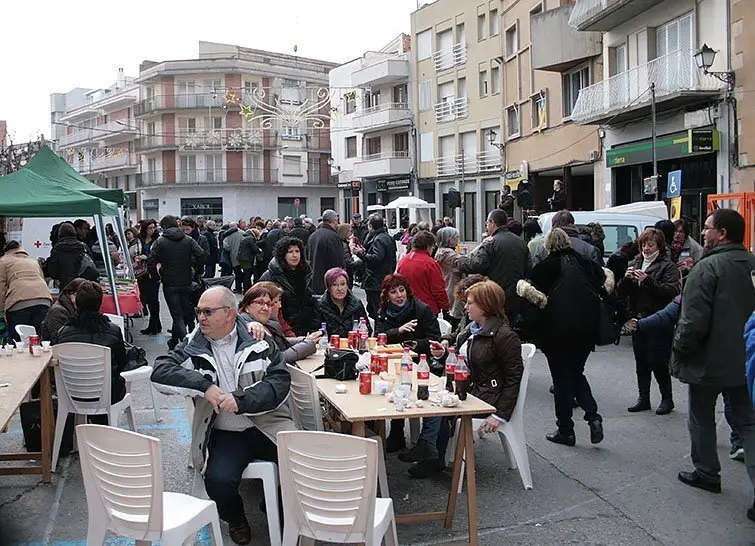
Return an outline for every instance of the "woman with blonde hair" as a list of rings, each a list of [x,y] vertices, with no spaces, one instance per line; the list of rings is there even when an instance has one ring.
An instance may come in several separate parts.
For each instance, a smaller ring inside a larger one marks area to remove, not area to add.
[[[593,350],[597,339],[600,313],[600,291],[606,277],[599,266],[573,249],[568,234],[560,228],[553,228],[546,237],[544,245],[548,255],[532,269],[531,284],[547,297],[547,303],[538,319],[535,330],[536,342],[546,356],[553,380],[555,409],[558,430],[545,436],[549,441],[570,446],[575,445],[574,423],[572,419],[572,402],[575,398],[583,410],[590,429],[591,443],[596,444],[603,440],[602,418],[598,412],[598,407],[584,373],[586,361]]]

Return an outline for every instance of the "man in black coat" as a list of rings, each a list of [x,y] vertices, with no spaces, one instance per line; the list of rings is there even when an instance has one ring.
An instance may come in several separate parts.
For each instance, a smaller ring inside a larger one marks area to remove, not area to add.
[[[172,216],[166,216],[161,221],[162,234],[153,245],[147,262],[150,273],[155,278],[159,273],[163,286],[163,293],[173,321],[172,337],[168,344],[171,350],[186,336],[187,330],[191,331],[194,327],[194,311],[191,304],[190,291],[194,272],[202,270],[206,258],[205,253],[195,240],[186,236],[179,226],[177,219]]]
[[[53,247],[49,258],[45,263],[45,273],[51,278],[58,281],[59,287],[63,288],[74,278],[80,277],[97,282],[100,274],[94,265],[93,256],[89,247],[77,237],[77,232],[72,223],[64,222],[58,227],[58,241]],[[85,254],[90,265],[88,268],[83,261]]]
[[[306,249],[308,244],[308,240],[311,234],[309,230],[304,227],[302,219],[298,217],[294,219],[294,226],[291,230],[288,235],[292,237],[300,238]]]
[[[309,238],[308,253],[313,272],[311,284],[312,292],[317,295],[323,294],[325,290],[324,274],[330,269],[336,267],[345,268],[344,249],[343,243],[336,231],[338,224],[338,214],[330,209],[323,212],[322,222]],[[295,227],[291,234],[297,229]]]
[[[353,235],[359,239],[360,243],[364,244],[366,237],[368,233],[368,228],[367,223],[362,221],[362,217],[360,213],[355,213],[352,217],[351,227]]]
[[[215,233],[216,225],[214,221],[210,219],[206,224],[200,235],[200,245],[207,254],[207,258],[205,265],[204,278],[213,278],[215,277],[219,256],[219,244]]]
[[[371,317],[376,318],[380,307],[380,291],[382,282],[386,275],[394,273],[396,266],[396,247],[395,242],[386,229],[382,216],[374,214],[368,220],[369,232],[362,247],[352,246],[352,251],[364,264],[363,280],[362,286],[366,293],[367,301],[367,311]]]
[[[504,185],[502,189],[502,195],[500,203],[499,208],[505,212],[511,220],[514,216],[514,205],[515,203],[513,195],[512,195],[510,186]]]
[[[566,192],[564,188],[561,180],[555,180],[553,184],[553,194],[548,200],[552,211],[556,212],[567,208],[567,203]]]

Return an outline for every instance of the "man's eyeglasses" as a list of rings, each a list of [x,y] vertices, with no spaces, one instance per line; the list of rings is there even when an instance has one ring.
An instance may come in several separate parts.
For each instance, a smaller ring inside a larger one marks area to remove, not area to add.
[[[221,309],[229,309],[232,307],[226,306],[219,306],[221,307],[209,308],[204,308],[196,307],[195,310],[196,315],[200,317],[203,315],[208,317],[212,315],[217,311]]]

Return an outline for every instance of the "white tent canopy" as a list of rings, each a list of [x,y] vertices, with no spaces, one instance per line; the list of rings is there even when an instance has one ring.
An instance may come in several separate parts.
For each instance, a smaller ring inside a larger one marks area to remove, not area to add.
[[[419,198],[411,196],[402,196],[388,203],[385,207],[387,209],[435,209],[435,205],[427,202]]]

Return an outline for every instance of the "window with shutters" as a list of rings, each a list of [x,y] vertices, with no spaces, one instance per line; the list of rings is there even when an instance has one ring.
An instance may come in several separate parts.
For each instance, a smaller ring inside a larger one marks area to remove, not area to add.
[[[421,162],[431,162],[434,160],[433,135],[432,131],[427,133],[420,133],[420,158]]]
[[[577,101],[580,90],[590,85],[590,73],[589,66],[585,66],[567,73],[563,75],[562,80],[563,114],[563,118],[569,118]]]
[[[430,109],[433,107],[432,100],[432,80],[426,80],[419,83],[419,107],[420,111],[425,111]]]
[[[283,155],[283,175],[288,176],[301,176],[301,158],[296,155]]]
[[[346,158],[355,158],[357,155],[357,136],[352,136],[345,139],[346,147]]]
[[[431,30],[427,30],[418,33],[416,37],[417,39],[417,60],[420,61],[431,57],[432,53],[432,42],[431,44],[432,37]]]

